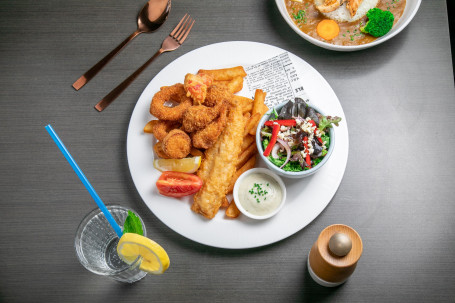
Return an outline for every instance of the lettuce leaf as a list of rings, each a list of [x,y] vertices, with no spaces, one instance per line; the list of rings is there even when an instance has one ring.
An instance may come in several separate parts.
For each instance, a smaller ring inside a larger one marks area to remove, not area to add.
[[[295,171],[293,172],[301,171],[303,170],[298,161],[289,161],[282,169],[286,171]],[[276,159],[269,155],[268,160],[278,167],[280,167],[284,164],[285,160],[280,158]]]
[[[321,116],[319,120],[319,130],[323,131],[328,128],[332,128],[332,124],[338,126],[338,124],[341,120],[341,118],[336,116],[335,117],[329,116]]]

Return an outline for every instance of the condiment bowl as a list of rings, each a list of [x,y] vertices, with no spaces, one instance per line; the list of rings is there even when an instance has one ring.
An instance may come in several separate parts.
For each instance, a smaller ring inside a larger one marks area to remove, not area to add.
[[[356,51],[376,46],[390,39],[395,36],[403,30],[411,21],[413,19],[419,8],[422,0],[407,0],[405,9],[402,16],[389,32],[385,35],[374,40],[373,42],[360,45],[350,46],[336,45],[324,42],[314,38],[305,33],[301,31],[298,27],[293,21],[289,15],[286,8],[285,1],[291,1],[289,0],[275,0],[277,6],[279,11],[286,22],[297,34],[306,40],[313,44],[326,49],[337,51],[343,51],[347,52],[352,51]]]
[[[330,145],[325,156],[320,163],[313,167],[307,170],[296,172],[286,171],[276,166],[267,159],[263,154],[264,151],[262,145],[261,136],[260,132],[265,123],[269,118],[272,113],[273,109],[271,109],[265,113],[259,122],[256,132],[256,142],[259,154],[261,158],[266,164],[268,168],[277,174],[284,177],[289,178],[301,178],[309,176],[315,173],[320,170],[329,159],[335,147],[335,132],[334,128],[337,126],[332,127],[329,132],[330,138]],[[308,106],[313,108],[320,114],[325,116],[325,113],[318,108],[318,107],[308,103]],[[283,106],[288,102],[286,101],[274,107],[277,112],[279,112]]]
[[[285,203],[286,199],[286,188],[284,183],[279,176],[270,170],[265,168],[255,168],[248,170],[241,175],[237,180],[234,186],[233,193],[234,201],[236,201],[236,205],[240,212],[246,216],[253,219],[260,220],[266,219],[271,217],[277,214],[281,210]],[[269,213],[264,215],[257,215],[250,212],[243,207],[239,196],[240,192],[239,193],[240,185],[244,181],[246,177],[252,174],[264,174],[269,176],[275,180],[278,184],[282,192],[282,198],[280,203],[278,207]]]

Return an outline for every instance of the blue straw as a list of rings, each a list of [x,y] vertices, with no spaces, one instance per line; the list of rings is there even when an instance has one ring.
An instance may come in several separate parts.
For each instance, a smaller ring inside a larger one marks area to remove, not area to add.
[[[117,234],[119,238],[122,237],[123,233],[120,227],[110,213],[94,189],[77,164],[59,137],[50,124],[45,127],[48,132],[75,172],[81,181],[97,204],[100,209],[104,214],[110,224],[114,230]]]

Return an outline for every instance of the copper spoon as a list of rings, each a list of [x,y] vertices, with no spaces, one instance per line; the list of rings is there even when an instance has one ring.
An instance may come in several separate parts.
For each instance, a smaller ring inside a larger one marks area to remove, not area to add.
[[[119,45],[84,74],[77,80],[72,85],[74,89],[78,90],[91,80],[125,45],[138,35],[142,33],[149,33],[158,29],[166,20],[171,8],[171,0],[149,0],[139,13],[137,23],[137,30],[128,37]]]

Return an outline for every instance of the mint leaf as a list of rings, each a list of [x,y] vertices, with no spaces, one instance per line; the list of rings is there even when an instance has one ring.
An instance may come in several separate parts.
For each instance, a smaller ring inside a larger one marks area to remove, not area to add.
[[[144,235],[143,234],[142,224],[139,218],[132,211],[128,210],[128,215],[125,221],[123,228],[124,228],[123,233],[135,233],[140,235]]]

